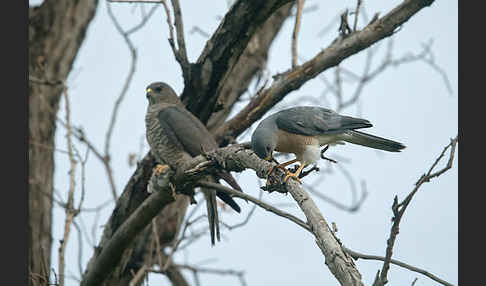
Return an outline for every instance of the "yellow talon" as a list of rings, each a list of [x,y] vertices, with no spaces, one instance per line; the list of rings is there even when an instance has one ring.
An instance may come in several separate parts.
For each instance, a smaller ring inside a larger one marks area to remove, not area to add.
[[[302,183],[298,176],[300,175],[296,173],[292,173],[290,172],[284,177],[283,182],[286,182],[289,178],[293,178],[294,179],[301,184],[302,184]]]
[[[155,174],[158,175],[162,174],[162,173],[164,170],[169,168],[169,166],[168,165],[164,165],[158,164],[155,168]]]
[[[277,164],[279,165],[272,166],[270,169],[269,173],[267,175],[266,185],[270,185],[270,178],[269,178],[273,171],[278,168],[282,169],[285,173],[286,174],[287,174],[291,171],[289,171],[283,166],[281,165],[283,164]]]
[[[305,164],[301,164],[295,173],[292,173],[290,172],[284,177],[283,182],[287,182],[287,180],[291,177],[301,184],[302,184],[301,180],[299,178],[300,173],[301,173],[305,166]]]

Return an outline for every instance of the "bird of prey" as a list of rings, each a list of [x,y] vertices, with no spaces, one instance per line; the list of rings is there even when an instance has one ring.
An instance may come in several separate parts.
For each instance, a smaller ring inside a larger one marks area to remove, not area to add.
[[[193,157],[205,152],[218,148],[218,145],[213,137],[202,123],[193,114],[186,110],[183,104],[172,88],[164,82],[155,82],[146,87],[146,96],[149,103],[145,119],[146,125],[146,137],[152,152],[159,164],[165,164],[170,166],[176,170]],[[211,244],[214,245],[215,241],[215,234],[219,242],[220,239],[218,211],[216,203],[216,195],[227,204],[235,211],[240,212],[240,208],[230,195],[213,189],[200,188],[204,194],[206,199],[211,238]],[[215,182],[220,179],[224,180],[234,188],[240,191],[242,190],[230,173],[224,170],[220,170],[214,175],[208,175],[204,177],[204,180]],[[156,170],[160,171],[165,167],[158,165]]]
[[[398,152],[405,147],[404,144],[355,130],[358,129],[372,127],[372,125],[368,120],[341,115],[329,109],[312,106],[300,106],[282,110],[262,120],[252,135],[251,144],[253,150],[261,159],[273,160],[273,151],[295,154],[295,159],[275,166],[270,172],[276,168],[282,168],[286,173],[284,183],[291,177],[301,183],[299,176],[305,166],[316,163],[322,154],[320,147],[326,145],[324,152],[330,145],[343,144],[347,142],[385,151]],[[284,167],[298,161],[301,163],[299,167],[293,174]]]

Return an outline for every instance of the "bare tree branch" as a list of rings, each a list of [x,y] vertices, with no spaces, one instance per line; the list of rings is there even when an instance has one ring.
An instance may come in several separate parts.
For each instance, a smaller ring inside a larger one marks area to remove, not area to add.
[[[449,286],[453,286],[454,285],[450,283],[443,280],[439,278],[427,271],[411,265],[405,263],[394,259],[390,259],[390,263],[394,264],[412,271],[422,274],[443,285]],[[343,247],[346,252],[354,258],[352,259],[359,260],[357,259],[374,260],[385,261],[386,258],[381,256],[369,255],[360,253],[349,249],[345,247]]]
[[[127,220],[119,227],[110,240],[103,248],[94,261],[90,262],[81,282],[81,286],[92,285],[101,285],[104,280],[116,265],[120,258],[123,251],[126,247],[133,239],[165,206],[174,201],[171,188],[169,186],[169,169],[166,169],[160,179],[163,183],[160,183],[161,189],[153,194],[139,206]]]
[[[312,59],[297,67],[281,74],[274,76],[275,80],[273,84],[261,92],[245,107],[235,116],[215,131],[215,137],[219,143],[225,138],[236,138],[253,123],[260,118],[271,108],[288,94],[292,91],[297,89],[309,80],[315,77],[326,69],[338,65],[340,62],[379,41],[384,38],[391,36],[395,31],[399,27],[424,7],[429,6],[434,1],[425,1],[412,0],[403,2],[383,17],[359,31],[353,33],[344,38],[338,38],[328,47],[319,53]]]
[[[107,0],[108,2],[115,3],[162,3],[162,1],[160,0]]]
[[[229,10],[224,17],[216,31],[207,42],[197,61],[192,65],[189,82],[185,78],[185,85],[181,98],[188,110],[197,115],[205,125],[213,112],[217,112],[216,104],[221,91],[222,87],[226,85],[226,81],[241,55],[256,32],[270,16],[285,4],[291,2],[291,0],[274,0],[268,1],[250,0],[239,0],[234,2]]]
[[[295,68],[297,65],[297,41],[298,35],[300,28],[301,19],[303,8],[303,7],[305,0],[297,0],[298,5],[297,6],[296,18],[295,21],[294,28],[292,36],[292,68]]]
[[[221,88],[220,93],[215,105],[215,110],[220,110],[213,112],[207,124],[208,130],[212,132],[226,120],[235,105],[241,98],[244,93],[249,90],[249,85],[256,76],[257,86],[260,79],[264,77],[264,73],[271,45],[285,22],[291,14],[293,3],[287,3],[281,7],[267,19],[261,27],[259,27],[228,76],[224,84]]]
[[[75,173],[77,161],[74,158],[73,146],[72,141],[71,123],[70,116],[70,102],[66,87],[64,91],[65,106],[66,112],[65,119],[67,126],[67,132],[66,137],[69,156],[70,165],[69,176],[69,184],[68,197],[66,206],[65,211],[66,215],[64,225],[64,233],[60,245],[58,252],[59,252],[58,268],[59,274],[59,286],[64,286],[65,276],[65,251],[70,234],[71,225],[75,216],[78,214],[78,211],[74,209],[74,205],[75,177],[76,173]]]
[[[201,181],[197,183],[199,186],[206,187],[219,190],[227,193],[235,197],[242,198],[246,200],[250,201],[262,208],[279,216],[286,218],[300,226],[310,232],[312,232],[310,226],[306,223],[294,216],[288,213],[278,209],[251,196],[241,192],[239,192],[230,188],[217,183],[208,182],[204,181]]]
[[[362,2],[362,0],[357,0],[357,4],[356,9],[354,13],[354,20],[353,31],[354,33],[357,29],[358,16],[359,16],[360,9]]]
[[[415,185],[415,187],[409,195],[399,204],[397,196],[395,196],[392,208],[394,216],[392,220],[393,224],[391,229],[389,238],[387,242],[386,254],[381,273],[374,281],[373,286],[383,286],[388,282],[387,277],[395,240],[399,232],[399,225],[402,217],[413,197],[419,189],[422,184],[431,180],[431,179],[439,176],[451,168],[454,157],[458,137],[456,136],[444,149],[442,152],[432,165],[428,172],[422,175]],[[446,166],[440,170],[432,174],[433,170],[449,148],[450,148],[450,155]]]
[[[288,189],[292,196],[306,216],[308,223],[311,227],[312,231],[316,238],[316,242],[324,255],[326,264],[332,273],[341,285],[359,285],[363,286],[362,277],[358,270],[355,266],[350,256],[343,251],[341,243],[336,238],[334,234],[329,227],[326,221],[315,204],[312,199],[294,180],[286,184],[291,186]]]

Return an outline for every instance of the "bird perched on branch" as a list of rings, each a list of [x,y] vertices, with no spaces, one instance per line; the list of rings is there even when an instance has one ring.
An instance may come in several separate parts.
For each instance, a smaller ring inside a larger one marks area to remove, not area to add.
[[[295,154],[296,158],[287,162],[275,166],[270,172],[276,168],[282,168],[286,174],[283,181],[286,182],[289,178],[293,178],[300,182],[299,175],[308,164],[315,164],[322,154],[320,147],[326,145],[324,152],[330,145],[341,144],[346,142],[386,151],[397,152],[406,147],[401,143],[355,130],[373,126],[368,120],[341,115],[329,109],[311,106],[301,106],[282,110],[264,119],[258,126],[252,135],[251,142],[252,149],[262,159],[277,161],[273,157],[273,151]],[[301,163],[299,168],[293,173],[284,168],[297,161]]]
[[[146,87],[146,96],[149,102],[145,119],[146,123],[146,136],[152,153],[159,164],[167,164],[176,170],[193,157],[205,152],[213,150],[219,147],[213,137],[199,119],[187,110],[174,91],[170,86],[162,82],[155,82]],[[215,237],[220,241],[219,222],[218,211],[216,201],[216,195],[234,210],[240,213],[240,208],[230,195],[220,191],[204,188],[200,188],[206,199],[212,246],[215,242]],[[215,182],[220,179],[224,180],[235,189],[241,191],[241,188],[229,172],[219,169],[215,175],[208,175],[204,177],[204,180]],[[156,171],[161,171],[168,166],[157,165]]]

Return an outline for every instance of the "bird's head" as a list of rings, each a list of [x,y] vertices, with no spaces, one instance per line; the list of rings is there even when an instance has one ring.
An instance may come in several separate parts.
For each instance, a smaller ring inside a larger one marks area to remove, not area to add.
[[[272,155],[276,147],[276,142],[272,132],[264,128],[258,127],[252,135],[251,141],[251,145],[254,152],[262,159],[270,161],[273,158]]]
[[[158,103],[181,103],[177,95],[173,89],[167,84],[162,82],[155,82],[146,87],[146,97],[148,100],[150,105]]]

